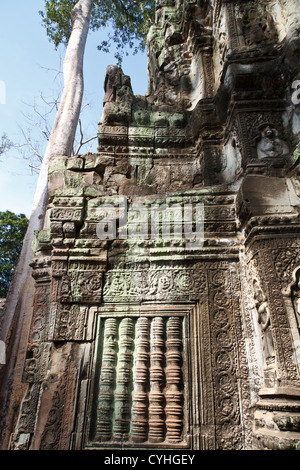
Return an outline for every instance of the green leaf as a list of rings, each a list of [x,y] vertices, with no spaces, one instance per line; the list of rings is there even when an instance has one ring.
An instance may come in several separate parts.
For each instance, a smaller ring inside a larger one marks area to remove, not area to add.
[[[13,144],[8,138],[5,133],[4,133],[1,138],[0,145],[0,156],[10,149],[13,145]]]
[[[17,263],[19,255],[21,251],[24,237],[28,226],[28,218],[23,214],[17,215],[9,211],[0,212],[0,297],[6,297],[7,291]]]
[[[127,53],[126,46],[134,52],[145,50],[147,34],[151,25],[154,21],[155,11],[155,0],[142,1],[110,0],[94,0],[91,16],[90,29],[97,32],[100,28],[109,27],[113,30],[113,34],[108,36],[108,40],[103,40],[98,49],[108,53],[113,42],[117,47],[117,52],[115,56],[120,62],[124,53]],[[77,1],[61,0],[46,0],[44,10],[39,12],[42,18],[42,23],[46,29],[47,35],[54,44],[56,48],[61,44],[67,45],[72,29],[71,11]]]

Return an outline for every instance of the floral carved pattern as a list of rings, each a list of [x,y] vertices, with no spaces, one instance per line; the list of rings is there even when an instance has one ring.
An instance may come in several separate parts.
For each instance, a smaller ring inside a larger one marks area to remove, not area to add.
[[[233,449],[238,448],[241,444],[241,435],[239,435],[240,413],[237,382],[236,377],[237,365],[236,361],[235,326],[235,320],[233,314],[233,302],[232,298],[229,271],[228,270],[209,270],[208,275],[209,282],[208,287],[209,304],[211,305],[210,314],[211,344],[213,359],[213,366],[215,398],[215,408],[217,427],[217,441],[222,448]]]

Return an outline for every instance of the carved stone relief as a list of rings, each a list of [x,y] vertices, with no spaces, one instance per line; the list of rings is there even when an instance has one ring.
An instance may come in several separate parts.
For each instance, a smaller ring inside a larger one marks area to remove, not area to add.
[[[183,433],[185,389],[183,381],[183,369],[186,362],[186,354],[184,350],[184,339],[183,318],[179,316],[157,316],[153,317],[146,315],[138,318],[128,316],[120,319],[114,318],[104,318],[100,321],[98,341],[102,344],[100,355],[98,361],[99,373],[95,381],[96,392],[94,396],[94,406],[97,410],[95,420],[92,424],[92,438],[88,445],[93,447],[113,445],[120,441],[125,445],[135,444],[144,446],[148,443],[153,444],[186,447]]]
[[[275,159],[286,156],[289,152],[289,149],[286,143],[278,137],[278,131],[270,126],[265,126],[261,131],[260,137],[257,144],[257,156],[259,159],[270,158]]]
[[[300,328],[300,278],[299,280],[300,268],[298,267],[293,271],[292,276],[293,280],[292,281],[287,287],[282,289],[282,291],[285,297],[289,297],[292,304],[294,315],[296,322],[298,328]]]
[[[265,297],[257,280],[253,281],[254,298],[257,314],[257,321],[260,326],[261,330],[262,345],[264,360],[264,370],[265,386],[270,387],[274,386],[276,382],[275,352],[271,323],[270,314],[270,309],[266,297]]]
[[[273,20],[271,15],[269,14],[267,5],[261,4],[257,6],[251,5],[242,12],[241,29],[244,38],[245,44],[247,47],[260,44],[272,40],[276,40],[276,30],[274,26]]]
[[[292,301],[298,326],[300,329],[300,270],[298,269],[295,273],[295,281],[291,291]]]
[[[148,35],[149,92],[144,96],[135,96],[128,76],[117,66],[106,69],[104,107],[98,130],[97,153],[71,157],[59,156],[51,161],[49,172],[49,224],[37,234],[31,266],[36,288],[22,363],[22,387],[17,382],[11,405],[6,397],[0,415],[14,416],[15,422],[1,425],[11,448],[20,449],[186,449],[201,450],[299,447],[300,397],[300,306],[299,203],[293,183],[298,191],[297,105],[285,102],[292,98],[289,79],[299,79],[296,15],[285,1],[236,1],[156,0],[156,20]],[[189,224],[193,234],[200,223],[203,237],[195,248],[185,236],[176,238],[163,231],[167,226],[162,205],[177,205],[168,228],[174,230],[182,219],[184,204],[204,207],[200,213],[193,209]],[[139,236],[157,222],[155,236]],[[101,238],[109,223],[114,227],[113,236]],[[14,371],[10,369],[6,383],[12,389]],[[107,218],[100,211],[107,206],[112,209]],[[136,208],[139,203],[145,207],[141,218]],[[126,210],[119,205],[120,197],[126,202]],[[295,28],[286,36],[288,25]],[[286,26],[279,25],[282,16]]]

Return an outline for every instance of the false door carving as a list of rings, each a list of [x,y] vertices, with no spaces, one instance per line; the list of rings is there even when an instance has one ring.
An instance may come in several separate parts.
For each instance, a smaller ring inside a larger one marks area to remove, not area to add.
[[[131,314],[124,316],[101,316],[98,323],[97,346],[94,365],[94,376],[90,441],[89,446],[104,447],[120,446],[137,447],[187,447],[186,413],[188,398],[188,384],[186,379],[187,363],[187,315],[183,312],[179,313],[152,312],[139,315]]]

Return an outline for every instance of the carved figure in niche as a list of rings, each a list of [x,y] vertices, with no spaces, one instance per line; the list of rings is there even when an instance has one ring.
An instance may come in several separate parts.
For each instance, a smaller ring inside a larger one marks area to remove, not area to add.
[[[289,149],[286,143],[278,137],[278,132],[275,128],[268,124],[261,128],[260,139],[257,144],[257,156],[259,159],[284,157],[289,153]]]
[[[272,331],[271,326],[269,306],[267,300],[262,291],[257,280],[254,280],[253,285],[255,306],[257,311],[257,320],[261,328],[262,340],[263,351],[264,359],[264,369],[265,385],[269,387],[274,386],[275,378],[275,352]]]
[[[297,276],[297,282],[292,294],[293,302],[295,310],[298,326],[300,326],[300,271],[298,271]]]
[[[251,7],[247,9],[243,16],[242,21],[242,30],[246,46],[250,46],[262,43],[268,41],[273,38],[276,38],[276,31],[272,17],[269,14],[266,9],[266,6],[260,5],[256,5],[255,7]]]
[[[293,275],[293,280],[291,284],[286,288],[288,289],[283,290],[283,294],[291,299],[295,315],[298,328],[300,328],[300,267],[299,267],[294,270]]]
[[[291,86],[287,98],[291,104],[286,108],[284,120],[287,122],[287,128],[291,130],[293,137],[293,142],[298,143],[300,138],[300,74],[299,72],[291,82]]]

